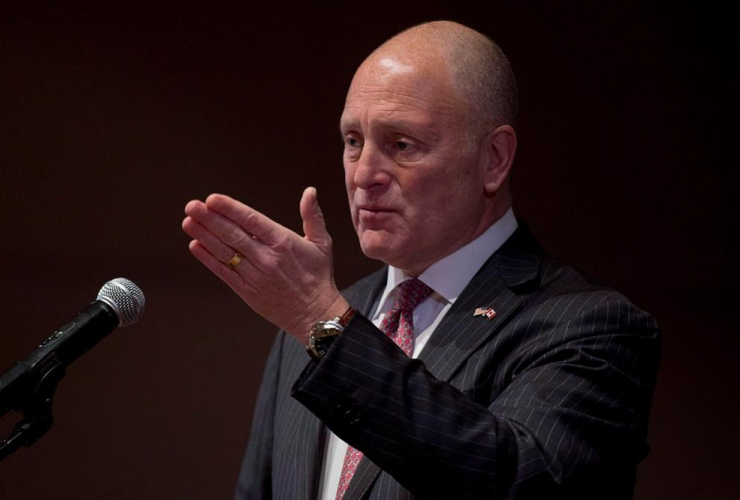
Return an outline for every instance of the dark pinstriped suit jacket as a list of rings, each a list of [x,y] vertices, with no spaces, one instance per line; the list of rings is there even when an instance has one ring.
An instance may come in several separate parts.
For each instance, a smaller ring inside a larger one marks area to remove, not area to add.
[[[347,289],[346,296],[359,312],[320,363],[312,363],[300,345],[281,331],[268,360],[248,447],[237,486],[236,498],[316,499],[327,427],[365,455],[345,496],[346,500],[431,498],[548,499],[631,499],[636,465],[646,455],[646,425],[660,350],[656,321],[613,290],[590,283],[577,272],[545,255],[525,227],[521,227],[483,266],[437,328],[417,360],[409,359],[367,319],[386,281],[385,268]],[[493,307],[498,315],[492,320],[472,316],[476,307]]]

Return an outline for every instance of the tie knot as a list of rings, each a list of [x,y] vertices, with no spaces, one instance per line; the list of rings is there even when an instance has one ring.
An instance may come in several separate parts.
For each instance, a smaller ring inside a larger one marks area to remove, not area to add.
[[[412,311],[434,291],[431,288],[416,278],[412,278],[403,282],[399,286],[400,291],[393,308],[404,311]]]

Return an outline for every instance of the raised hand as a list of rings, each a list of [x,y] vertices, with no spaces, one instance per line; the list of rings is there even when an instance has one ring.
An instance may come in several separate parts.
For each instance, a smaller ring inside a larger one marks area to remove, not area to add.
[[[318,201],[315,188],[309,187],[303,193],[300,203],[300,210],[305,235],[302,237],[248,206],[223,194],[211,194],[204,202],[197,200],[190,201],[185,208],[186,217],[182,224],[183,230],[191,237],[190,250],[195,257],[235,291],[252,309],[269,321],[288,332],[305,346],[312,326],[316,321],[329,319],[343,314],[349,306],[337,289],[333,279],[332,245]]]

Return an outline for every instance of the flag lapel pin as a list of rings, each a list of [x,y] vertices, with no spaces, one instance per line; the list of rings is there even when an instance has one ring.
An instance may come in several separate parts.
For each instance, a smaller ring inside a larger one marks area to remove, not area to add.
[[[496,315],[496,313],[494,309],[490,307],[485,308],[483,307],[475,308],[474,317],[483,316],[485,316],[489,321],[493,319]]]

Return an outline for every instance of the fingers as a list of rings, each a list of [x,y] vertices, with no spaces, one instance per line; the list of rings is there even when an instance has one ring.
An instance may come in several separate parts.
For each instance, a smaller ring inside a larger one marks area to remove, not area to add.
[[[220,262],[226,264],[229,260],[233,258],[234,254],[238,249],[223,242],[199,223],[193,217],[186,217],[182,224],[182,228],[190,237],[199,242],[201,246],[205,248],[208,252]],[[240,252],[244,255],[244,249]]]
[[[250,235],[269,245],[275,244],[279,239],[280,232],[286,229],[256,210],[228,196],[220,194],[212,194],[205,200],[205,206],[210,210],[233,222],[239,228]]]
[[[183,230],[203,247],[207,252],[224,265],[233,258],[235,252],[258,268],[265,268],[274,264],[276,256],[293,247],[288,242],[303,244],[302,241],[312,243],[311,247],[316,248],[326,255],[331,255],[331,239],[327,231],[323,214],[318,204],[316,188],[310,187],[303,191],[300,208],[305,236],[303,241],[298,235],[253,209],[225,195],[213,194],[208,197],[205,202],[194,200],[188,203],[185,208],[187,216],[182,224]]]
[[[249,259],[259,258],[263,249],[263,244],[231,219],[209,208],[206,203],[196,200],[187,203],[185,211],[188,216],[183,222],[182,226],[184,231],[193,238],[199,241],[212,255],[225,264],[233,257],[235,252],[239,253]],[[243,209],[248,211],[252,209],[240,204]]]
[[[317,190],[313,187],[309,187],[304,190],[300,203],[300,213],[303,220],[303,230],[306,238],[318,246],[325,250],[330,249],[331,245],[331,239],[326,228],[325,220],[317,199]]]
[[[229,268],[222,262],[211,254],[207,248],[198,241],[194,240],[189,243],[189,248],[194,257],[199,261],[218,277],[232,288],[233,290],[238,291],[243,284],[240,274]],[[252,266],[247,262],[241,262],[239,266]]]

